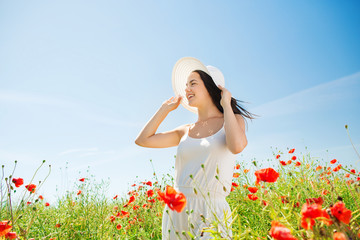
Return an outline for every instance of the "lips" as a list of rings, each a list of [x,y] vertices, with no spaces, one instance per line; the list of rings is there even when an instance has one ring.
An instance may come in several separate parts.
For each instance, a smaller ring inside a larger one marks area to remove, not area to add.
[[[194,97],[194,94],[189,94],[187,97],[189,101],[190,99],[190,98]]]

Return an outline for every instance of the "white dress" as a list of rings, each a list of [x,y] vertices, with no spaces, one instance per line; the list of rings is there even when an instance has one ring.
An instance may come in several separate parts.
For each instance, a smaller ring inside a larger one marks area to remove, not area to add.
[[[198,239],[211,239],[210,233],[201,231],[205,227],[209,227],[216,215],[222,221],[218,228],[222,233],[222,237],[227,239],[231,237],[232,233],[229,224],[233,218],[229,217],[231,210],[225,198],[230,193],[236,154],[235,156],[226,146],[226,139],[224,125],[219,131],[209,137],[201,138],[193,138],[188,136],[189,127],[178,145],[175,166],[175,180],[174,189],[181,192],[186,196],[187,202],[186,206],[182,212],[173,211],[166,205],[163,212],[162,225],[162,240],[168,239],[172,240],[179,239],[191,239],[185,232],[189,231]],[[223,220],[225,215],[228,220]]]

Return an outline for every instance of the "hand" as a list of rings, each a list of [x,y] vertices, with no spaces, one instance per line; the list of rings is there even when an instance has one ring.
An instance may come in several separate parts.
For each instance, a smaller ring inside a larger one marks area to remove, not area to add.
[[[223,108],[227,105],[227,104],[231,106],[231,100],[232,96],[230,92],[224,87],[220,86],[222,85],[217,85],[218,87],[221,91],[221,98],[220,103]]]
[[[171,98],[163,102],[162,107],[168,111],[170,112],[171,111],[175,110],[179,105],[182,98],[182,96],[180,95],[176,97],[171,97]]]

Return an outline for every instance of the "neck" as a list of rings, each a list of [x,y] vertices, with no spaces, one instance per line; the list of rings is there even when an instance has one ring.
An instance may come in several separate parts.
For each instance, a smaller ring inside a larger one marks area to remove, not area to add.
[[[201,111],[201,109],[198,109],[198,122],[206,121],[210,119],[217,118],[222,118],[224,117],[223,113],[222,113],[216,108],[211,110],[209,108],[208,111]]]

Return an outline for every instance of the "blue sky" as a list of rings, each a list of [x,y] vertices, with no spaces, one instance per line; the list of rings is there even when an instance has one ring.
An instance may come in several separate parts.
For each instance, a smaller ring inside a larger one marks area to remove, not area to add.
[[[245,107],[261,117],[248,123],[248,146],[238,157],[238,161],[245,165],[255,159],[265,166],[274,163],[272,149],[296,148],[296,154],[310,152],[311,156],[327,161],[336,158],[342,163],[359,167],[360,163],[350,144],[344,125],[348,123],[353,141],[360,150],[360,28],[360,3],[356,1],[214,1],[65,1],[0,1],[0,163],[5,165],[5,174],[10,174],[14,160],[19,160],[14,177],[21,176],[27,181],[44,158],[52,167],[52,172],[40,191],[51,201],[72,187],[77,178],[93,175],[98,179],[110,179],[109,196],[124,193],[132,183],[152,178],[151,158],[158,174],[173,173],[174,158],[176,147],[160,149],[141,148],[133,142],[143,127],[165,100],[173,96],[171,81],[172,67],[179,58],[186,56],[196,57],[205,64],[218,67],[225,75],[225,86],[235,98],[248,102]],[[186,123],[196,122],[197,116],[181,106],[170,113],[160,126],[158,132],[167,131]],[[48,173],[44,166],[35,180],[40,180]]]

